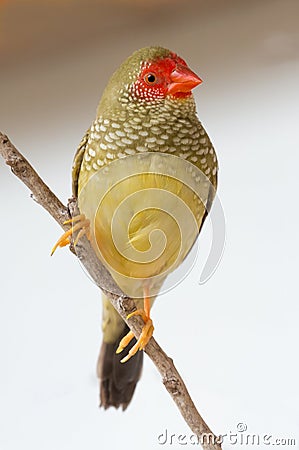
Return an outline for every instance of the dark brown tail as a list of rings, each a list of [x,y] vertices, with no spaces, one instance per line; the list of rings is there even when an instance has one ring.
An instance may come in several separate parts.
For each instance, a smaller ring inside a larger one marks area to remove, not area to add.
[[[125,336],[129,330],[127,325],[117,340],[113,343],[107,343],[103,342],[98,360],[97,373],[100,380],[100,406],[102,406],[106,409],[111,406],[118,408],[120,405],[124,411],[130,402],[132,398],[137,383],[141,375],[143,360],[143,351],[138,351],[136,355],[126,362],[122,364],[120,361],[128,352],[136,341],[135,337],[126,348],[119,354],[115,353],[119,343],[123,336]]]

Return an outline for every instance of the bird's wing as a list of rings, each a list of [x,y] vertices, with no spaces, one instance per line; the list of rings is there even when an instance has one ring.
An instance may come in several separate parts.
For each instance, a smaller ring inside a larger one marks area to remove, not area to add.
[[[210,212],[216,193],[217,189],[217,174],[216,172],[214,185],[211,185],[209,191],[208,198],[205,211],[198,234],[200,234],[201,231],[203,227],[205,221],[207,217]]]
[[[78,147],[74,157],[72,169],[72,189],[73,195],[77,197],[78,195],[78,180],[80,172],[82,162],[86,147],[89,137],[90,133],[90,129],[88,129],[82,139]]]

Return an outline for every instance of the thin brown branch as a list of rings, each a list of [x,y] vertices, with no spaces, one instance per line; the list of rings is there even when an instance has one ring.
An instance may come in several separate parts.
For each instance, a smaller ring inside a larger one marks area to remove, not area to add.
[[[155,339],[151,337],[145,351],[157,368],[161,375],[165,386],[192,432],[197,435],[203,448],[209,450],[221,450],[221,445],[201,416],[195,406],[180,375],[174,365],[172,359],[167,356]],[[0,153],[13,172],[30,190],[34,199],[55,219],[62,228],[66,229],[64,222],[70,215],[72,216],[77,207],[75,198],[69,201],[68,208],[64,206],[39,176],[30,164],[5,135],[0,132]],[[143,322],[140,317],[133,317],[127,321],[126,316],[135,309],[134,301],[126,296],[115,283],[109,272],[101,263],[86,238],[82,238],[76,247],[76,255],[83,265],[94,282],[105,294],[136,336],[140,334]]]

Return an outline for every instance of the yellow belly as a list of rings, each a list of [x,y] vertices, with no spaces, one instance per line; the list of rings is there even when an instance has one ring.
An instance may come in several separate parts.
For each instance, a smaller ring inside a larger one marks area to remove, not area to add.
[[[204,215],[209,189],[209,185],[202,180],[196,182],[196,168],[182,159],[168,155],[150,153],[117,160],[89,177],[84,186],[80,186],[79,203],[80,210],[91,221],[92,239],[93,245],[99,257],[109,270],[117,283],[125,293],[135,298],[142,298],[144,283],[149,286],[151,295],[156,296],[166,276],[181,264],[197,238]]]

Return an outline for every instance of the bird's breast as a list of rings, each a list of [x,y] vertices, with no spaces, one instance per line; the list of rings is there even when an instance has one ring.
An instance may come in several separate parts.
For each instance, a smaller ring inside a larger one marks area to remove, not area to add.
[[[170,154],[150,152],[140,154],[136,154],[115,160],[90,176],[80,192],[79,199],[79,208],[91,222],[93,245],[99,257],[109,270],[121,288],[132,297],[142,297],[144,280],[150,283],[153,295],[158,294],[152,290],[159,290],[161,283],[170,272],[180,265],[196,240],[206,209],[210,188],[209,179],[192,164],[184,159]]]
[[[174,108],[178,105],[166,104],[153,116],[140,116],[134,112],[132,116],[120,112],[110,118],[98,117],[94,122],[91,127],[83,159],[79,181],[79,191],[94,173],[116,160],[137,154],[152,152],[167,153],[188,161],[200,168],[206,175],[215,177],[217,170],[217,161],[215,152],[207,134],[195,114],[191,118],[175,117],[180,111]]]

